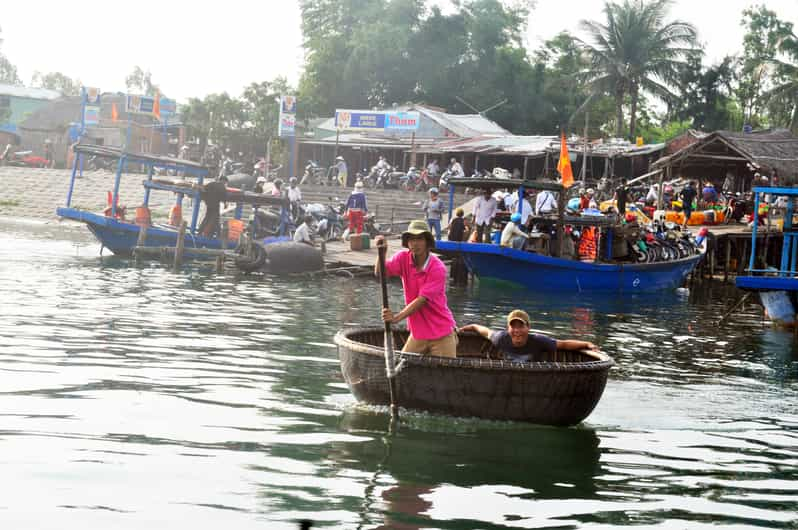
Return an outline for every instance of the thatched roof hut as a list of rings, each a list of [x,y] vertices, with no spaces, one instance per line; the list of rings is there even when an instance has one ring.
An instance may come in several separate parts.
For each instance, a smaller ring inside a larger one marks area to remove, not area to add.
[[[749,189],[754,170],[759,170],[764,175],[777,177],[777,185],[790,185],[798,183],[798,138],[785,129],[775,129],[749,133],[722,131],[704,134],[691,131],[669,142],[670,154],[658,160],[652,165],[652,169],[662,169],[667,173],[666,179],[678,176],[712,181],[718,184],[729,174],[735,176],[738,183],[737,192]]]

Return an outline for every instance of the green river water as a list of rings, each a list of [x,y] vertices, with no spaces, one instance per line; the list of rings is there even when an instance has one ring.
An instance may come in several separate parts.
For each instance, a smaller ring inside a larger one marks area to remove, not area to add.
[[[82,229],[0,222],[0,528],[215,528],[297,528],[299,519],[311,519],[316,527],[345,528],[736,528],[798,528],[798,344],[792,334],[763,325],[759,307],[748,304],[720,327],[716,322],[738,293],[719,284],[653,296],[621,298],[553,296],[486,285],[449,289],[450,304],[459,323],[480,322],[499,328],[508,310],[522,306],[532,315],[534,328],[561,338],[580,337],[597,343],[617,361],[599,406],[581,426],[565,429],[405,412],[397,432],[389,436],[387,411],[356,404],[343,381],[332,336],[344,325],[378,325],[379,285],[368,279],[331,278],[307,280],[217,275],[210,269],[192,265],[177,273],[155,262],[138,267],[125,260],[99,256],[99,245]],[[400,304],[401,290],[393,286],[393,306]]]

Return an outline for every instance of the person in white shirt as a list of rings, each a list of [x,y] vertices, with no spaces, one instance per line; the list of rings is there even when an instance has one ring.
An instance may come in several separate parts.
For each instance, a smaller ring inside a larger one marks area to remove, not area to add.
[[[300,204],[302,200],[301,192],[297,184],[297,178],[292,176],[289,180],[289,188],[287,191],[287,197],[289,201],[290,209],[291,214],[292,218],[296,218],[298,214]]]
[[[389,169],[391,167],[390,166],[384,156],[379,156],[379,160],[378,161],[374,167],[378,169],[379,170]]]
[[[465,174],[463,169],[461,165],[455,158],[451,158],[450,168],[451,172],[455,175],[453,176],[459,178],[464,178]]]
[[[529,237],[527,234],[520,230],[518,226],[521,221],[521,214],[517,213],[513,213],[510,221],[505,226],[502,232],[501,237],[500,246],[505,247],[511,247],[515,249],[522,249],[525,242]]]
[[[440,170],[439,165],[437,159],[433,159],[427,166],[427,170],[430,178],[435,179],[439,176]]]
[[[304,243],[315,247],[310,226],[313,222],[313,217],[309,215],[304,217],[304,221],[296,230],[293,237],[293,242]]]
[[[544,190],[537,194],[535,210],[536,215],[544,215],[554,213],[558,207],[553,193],[547,190]]]
[[[518,199],[518,195],[517,190],[509,193],[504,196],[504,204],[508,211],[514,211],[517,204]]]
[[[523,200],[523,206],[521,214],[521,226],[526,226],[533,213],[533,210],[531,204],[525,196]],[[516,191],[505,196],[504,201],[508,211],[513,212],[517,212],[518,198],[518,194]]]
[[[595,198],[595,194],[594,189],[590,188],[588,189],[587,190],[587,196],[589,200],[588,208],[593,209],[598,209],[598,204]]]
[[[475,223],[477,228],[477,242],[483,242],[483,233],[486,241],[490,239],[490,230],[493,219],[497,212],[497,203],[495,198],[493,197],[490,189],[485,189],[483,195],[477,198],[474,208]]]

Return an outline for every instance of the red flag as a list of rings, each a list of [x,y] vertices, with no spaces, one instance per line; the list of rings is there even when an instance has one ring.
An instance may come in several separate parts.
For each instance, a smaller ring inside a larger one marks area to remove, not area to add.
[[[160,97],[159,92],[156,92],[155,97],[154,95],[153,110],[153,115],[159,120],[161,119],[160,112]]]
[[[561,151],[557,169],[560,173],[562,177],[562,183],[563,187],[567,188],[573,185],[574,181],[567,145],[564,132],[561,137]]]
[[[118,112],[117,107],[115,101],[112,105],[111,113],[113,122],[117,122],[118,120]]]

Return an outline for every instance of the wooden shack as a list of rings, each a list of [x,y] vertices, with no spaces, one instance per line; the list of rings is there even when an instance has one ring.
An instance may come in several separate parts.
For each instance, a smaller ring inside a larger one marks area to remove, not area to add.
[[[725,131],[706,133],[690,131],[668,142],[666,155],[652,164],[652,170],[661,171],[660,179],[667,182],[680,178],[698,180],[702,183],[712,182],[718,190],[725,188],[729,192],[745,192],[751,190],[753,177],[756,172],[768,177],[771,185],[789,186],[798,183],[798,138],[786,129],[773,129],[748,133]]]

